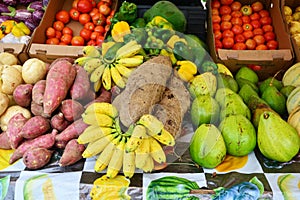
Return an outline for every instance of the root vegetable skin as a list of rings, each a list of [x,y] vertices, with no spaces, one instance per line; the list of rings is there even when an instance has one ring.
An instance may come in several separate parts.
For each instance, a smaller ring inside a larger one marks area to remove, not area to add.
[[[4,149],[7,150],[12,149],[11,146],[8,136],[6,132],[2,132],[1,134],[0,132],[0,149]]]
[[[53,63],[55,64],[51,64],[50,69],[47,75],[46,79],[46,83],[45,92],[43,97],[43,101],[44,113],[49,117],[51,117],[51,114],[59,107],[61,103],[66,97],[70,88],[72,85],[76,76],[76,70],[74,66],[69,62],[65,60],[61,60],[59,61]]]
[[[66,120],[71,121],[71,122],[80,118],[82,113],[84,112],[84,108],[78,101],[71,99],[65,99],[67,100],[63,100],[60,107],[60,110],[63,114]]]
[[[31,148],[26,151],[23,156],[23,161],[25,165],[28,169],[38,169],[44,167],[50,161],[53,151],[49,150],[45,148]]]
[[[38,104],[33,101],[31,103],[30,109],[33,115],[37,116],[41,116],[46,117],[48,116],[44,114],[43,110],[43,106]]]
[[[70,94],[72,99],[77,100],[79,100],[85,98],[85,97],[89,91],[90,87],[90,83],[88,74],[87,73],[81,66],[75,65],[76,71],[77,69],[76,77],[72,86],[70,90]]]
[[[14,91],[13,94],[14,101],[19,105],[23,107],[27,107],[31,105],[30,104],[32,99],[32,93],[33,85],[31,84],[21,84],[17,86]]]
[[[59,161],[59,165],[62,166],[67,166],[71,165],[75,163],[81,159],[82,159],[82,154],[85,149],[85,146],[82,144],[78,144],[77,140],[76,139],[72,139],[67,143],[61,158]]]
[[[33,100],[36,104],[40,105],[43,105],[43,98],[45,90],[46,84],[46,80],[41,80],[39,81],[35,84],[34,85],[32,91],[32,102]]]
[[[68,127],[68,126],[72,123],[65,119],[65,118],[63,114],[64,113],[59,112],[61,113],[55,114],[57,115],[52,116],[50,123],[52,128],[59,130],[57,131],[62,131]]]
[[[31,118],[24,124],[24,125],[21,130],[20,135],[24,138],[28,139],[32,139],[37,137],[45,133],[50,130],[51,126],[50,125],[50,121],[44,117],[40,116],[35,116]]]
[[[20,132],[21,132],[22,128],[28,120],[22,113],[17,113],[9,120],[6,132],[7,136],[9,140],[9,142],[11,146],[11,148],[16,149],[19,145],[23,138]]]

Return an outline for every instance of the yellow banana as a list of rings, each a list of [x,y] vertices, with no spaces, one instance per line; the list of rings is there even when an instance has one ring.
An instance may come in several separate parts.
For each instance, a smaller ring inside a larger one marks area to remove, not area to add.
[[[116,61],[119,64],[121,64],[125,66],[126,67],[136,67],[142,64],[143,62],[143,56],[141,57],[137,57],[133,56],[135,57],[130,57],[122,58]]]
[[[112,157],[114,150],[116,147],[116,145],[111,142],[108,143],[108,144],[100,154],[97,159],[94,166],[94,170],[97,172],[100,172],[104,170],[108,165]]]
[[[101,48],[102,46],[102,55],[105,55],[108,49],[114,45],[116,43],[112,41],[106,41],[108,42],[103,42]]]
[[[123,53],[124,52],[125,52],[133,46],[138,45],[137,41],[136,40],[132,40],[130,41],[125,44],[120,48],[117,50],[116,55],[119,55]]]
[[[168,146],[174,146],[175,144],[175,140],[173,136],[173,135],[163,128],[159,134],[155,134],[151,136],[153,137],[161,143]]]
[[[137,45],[134,45],[126,49],[119,52],[120,51],[117,51],[116,56],[116,60],[118,60],[124,58],[128,58],[133,56],[139,53],[142,48],[143,47],[139,44],[135,44]],[[123,48],[122,46],[119,50]],[[124,46],[126,46],[125,44]]]
[[[150,142],[150,154],[153,159],[154,160],[158,163],[160,164],[166,162],[166,156],[161,145],[157,140],[152,137],[149,138]]]
[[[83,56],[92,57],[100,57],[101,55],[99,50],[96,46],[88,45],[89,46],[85,46],[83,49]]]
[[[102,64],[94,70],[91,74],[90,77],[90,81],[92,82],[96,82],[101,79],[102,74],[103,75],[106,68],[106,64]]]
[[[163,123],[160,121],[154,116],[150,114],[145,114],[138,120],[138,124],[142,124],[144,126],[149,130],[151,130],[147,133],[156,134],[160,133],[163,128]],[[151,134],[150,136],[152,136]]]
[[[110,67],[106,67],[104,70],[102,77],[102,82],[103,86],[106,90],[110,90],[111,88],[111,78]]]
[[[114,134],[110,134],[103,137],[95,141],[88,144],[86,148],[82,154],[83,158],[88,158],[96,155],[100,153],[106,148],[108,144],[112,142],[112,141],[116,135],[116,133]]]
[[[130,178],[134,175],[135,171],[135,154],[132,150],[132,152],[127,152],[124,148],[123,159],[123,171],[124,175],[128,178]]]
[[[104,102],[94,102],[88,106],[84,112],[87,113],[92,112],[96,113],[103,114],[107,115],[113,118],[116,118],[118,115],[118,111],[115,106],[110,103]]]
[[[99,139],[116,131],[115,129],[108,127],[100,127],[96,125],[91,125],[87,127],[82,134],[78,137],[77,142],[80,144],[86,144],[92,142],[93,142]]]
[[[102,82],[99,78],[99,80],[94,83],[93,82],[93,87],[95,92],[98,92],[101,87],[102,83]]]
[[[146,172],[152,172],[152,171],[154,168],[154,162],[151,156],[148,156],[143,167],[142,168],[143,171]]]
[[[99,113],[83,113],[82,116],[83,122],[89,125],[97,125],[103,127],[112,127],[114,123],[114,119],[109,116],[105,114]]]
[[[144,138],[139,146],[136,148],[135,153],[135,162],[136,168],[138,168],[142,169],[142,168],[145,164],[147,159],[150,155],[150,142],[149,138]]]
[[[133,129],[131,136],[127,142],[125,146],[125,150],[128,152],[130,152],[135,151],[142,142],[143,139],[148,137],[146,132],[146,128],[144,126],[140,125],[136,125]]]
[[[88,60],[95,59],[91,57],[81,57],[77,58],[74,62],[76,64],[81,65],[79,66],[84,66],[84,65]]]
[[[123,136],[122,139],[119,143],[114,150],[112,157],[113,159],[110,160],[107,170],[106,174],[108,178],[112,178],[116,177],[122,167],[123,161],[124,148],[126,140],[125,136],[124,138]]]
[[[124,88],[126,84],[123,79],[118,70],[113,66],[110,68],[111,76],[113,81],[118,87],[123,88]]]
[[[83,67],[88,74],[92,74],[93,71],[97,69],[97,68],[101,66],[102,62],[100,58],[92,58],[88,60],[87,60],[83,66]]]
[[[121,64],[117,64],[119,63],[115,64],[115,66],[119,73],[124,77],[128,78],[134,69],[135,68],[128,68]]]

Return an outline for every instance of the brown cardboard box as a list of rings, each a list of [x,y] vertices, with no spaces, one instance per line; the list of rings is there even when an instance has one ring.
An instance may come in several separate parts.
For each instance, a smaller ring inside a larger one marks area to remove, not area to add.
[[[251,64],[258,65],[262,66],[262,69],[257,72],[261,80],[274,75],[278,71],[282,70],[282,72],[287,69],[293,64],[294,58],[293,50],[289,34],[286,30],[282,17],[280,8],[280,4],[278,0],[260,0],[269,11],[271,16],[274,29],[279,46],[279,50],[236,50],[220,49],[216,52],[215,46],[212,25],[211,17],[208,17],[208,27],[207,42],[210,48],[210,54],[212,58],[215,62],[219,62],[225,64],[232,72],[236,72],[240,67]],[[237,0],[244,5],[247,4],[251,4],[257,0]],[[208,6],[208,16],[211,16],[211,8],[212,7]],[[208,1],[208,5],[210,5],[210,1]]]
[[[62,9],[69,10],[71,9],[73,0],[51,0],[48,5],[47,9],[44,15],[45,15],[40,25],[34,32],[30,43],[28,46],[27,51],[29,56],[38,58],[46,62],[50,63],[57,58],[66,57],[76,58],[82,56],[83,54],[82,52],[83,46],[73,46],[53,45],[45,44],[46,38],[45,32],[48,27],[52,25],[55,20],[55,15],[58,11]],[[77,21],[71,20],[66,26],[70,27],[73,31],[73,36],[78,35],[83,26]],[[117,5],[117,0],[113,0],[113,9],[115,9]]]
[[[18,59],[20,63],[21,64],[25,62],[29,57],[27,53],[26,52],[26,44],[9,43],[1,43],[0,46],[0,52],[7,52],[15,55]]]
[[[298,0],[282,0],[281,3],[281,11],[282,15],[285,25],[287,31],[289,34],[289,28],[287,23],[285,19],[284,12],[284,5],[286,5],[292,8],[293,9],[294,9],[298,6],[300,6],[300,1]],[[291,36],[291,40],[295,56],[295,62],[300,62],[300,50],[294,39]]]

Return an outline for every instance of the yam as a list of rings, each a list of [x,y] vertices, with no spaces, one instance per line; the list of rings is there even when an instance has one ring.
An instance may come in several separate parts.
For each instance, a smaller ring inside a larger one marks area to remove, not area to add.
[[[5,130],[4,132],[0,133],[0,149],[5,149],[7,150],[12,149],[11,146],[8,136]]]
[[[44,134],[45,133],[50,130],[50,121],[44,117],[40,116],[35,116],[26,121],[20,132],[20,135],[24,138],[28,139],[32,139]]]
[[[59,112],[59,113],[54,115],[54,116],[51,117],[51,122],[50,120],[51,127],[58,130],[58,131],[62,131],[68,127],[71,123],[70,121],[66,120],[63,114],[64,113]]]
[[[27,150],[26,151],[23,156],[23,161],[25,165],[28,169],[38,169],[44,167],[50,161],[53,151],[49,150],[45,148],[41,148],[37,147],[38,148],[31,148]]]
[[[64,116],[65,119],[71,122],[80,118],[82,113],[84,112],[84,108],[78,101],[71,99],[65,99],[67,100],[63,100],[60,107],[60,112],[62,112]]]
[[[42,80],[38,81],[38,82],[34,84],[32,91],[32,101],[36,102],[35,103],[39,105],[43,105],[43,98],[45,90],[46,84],[46,80]]]
[[[13,92],[13,96],[15,103],[23,107],[29,107],[32,99],[32,93],[33,85],[31,84],[21,84],[17,86]]]
[[[67,166],[71,165],[75,163],[83,158],[82,155],[83,151],[85,150],[85,146],[82,144],[78,144],[77,140],[76,139],[72,139],[67,143],[61,158],[60,157],[59,164],[61,166]]]
[[[25,124],[28,120],[22,113],[16,113],[9,121],[7,127],[6,133],[9,139],[9,143],[10,143],[12,148],[15,149],[19,146],[20,142],[24,139],[23,138],[20,132]]]
[[[75,100],[79,100],[85,98],[90,89],[90,85],[89,76],[87,72],[81,66],[77,65],[75,65],[76,71],[77,69],[76,77],[72,86],[70,90],[70,94],[71,98]]]
[[[51,114],[60,106],[61,102],[65,99],[67,95],[69,90],[73,83],[76,75],[76,70],[74,66],[69,61],[63,60],[58,61],[53,63],[55,64],[51,64],[50,69],[47,75],[46,79],[46,83],[45,92],[43,98],[43,103],[44,113],[49,117],[51,117]]]

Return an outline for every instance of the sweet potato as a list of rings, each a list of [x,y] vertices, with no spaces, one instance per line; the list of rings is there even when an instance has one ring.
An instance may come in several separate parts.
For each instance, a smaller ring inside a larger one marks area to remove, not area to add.
[[[22,113],[17,113],[9,120],[7,128],[6,133],[9,139],[9,143],[10,143],[12,148],[15,149],[17,148],[20,143],[23,139],[22,135],[20,133],[22,129],[22,128],[28,120]]]
[[[25,123],[20,132],[20,135],[24,138],[28,139],[32,139],[37,137],[47,132],[51,128],[50,124],[50,120],[44,117],[40,116],[35,116],[31,118]]]
[[[30,104],[32,99],[32,93],[33,85],[31,84],[21,84],[17,86],[14,91],[13,94],[14,101],[19,105],[23,107],[27,107],[31,105]]]
[[[51,122],[50,120],[51,127],[58,130],[59,131],[63,131],[67,127],[69,126],[71,122],[65,119],[64,115],[62,114],[64,113],[58,112],[60,113],[56,114],[55,115],[51,117]]]
[[[43,103],[44,113],[49,117],[51,117],[51,114],[59,107],[61,103],[66,97],[70,88],[72,85],[76,76],[76,70],[74,66],[69,61],[63,60],[61,60],[56,62],[51,66],[46,78],[46,83],[45,92],[43,98]]]
[[[55,129],[53,129],[51,133],[48,133],[40,136],[33,139],[26,140],[19,145],[12,155],[9,161],[10,164],[14,163],[17,160],[23,157],[23,156],[26,151],[27,150],[31,148],[37,148],[37,147],[49,149],[54,145],[55,141],[55,137],[57,134],[57,130]]]
[[[5,130],[4,132],[0,133],[0,149],[5,149],[9,150],[7,149],[12,149],[11,146],[8,136]]]
[[[89,103],[94,100],[95,100],[96,96],[95,90],[94,92],[92,89],[89,89],[89,90],[86,95],[87,96],[85,96],[81,99],[76,100],[81,103],[83,105],[85,105]]]
[[[67,166],[71,165],[75,163],[81,159],[82,159],[82,154],[85,149],[85,146],[82,144],[78,144],[77,140],[76,139],[72,139],[67,143],[61,158],[60,157],[59,164],[61,166]]]
[[[58,62],[62,61],[66,61],[71,63],[72,65],[74,62],[74,58],[68,57],[60,57],[62,58],[58,58],[53,61],[53,62],[48,65],[50,66],[47,66],[48,71],[49,73],[49,71],[52,67],[53,66]]]
[[[98,97],[94,98],[95,99],[91,101],[84,106],[85,108],[89,106],[91,104],[95,102],[106,102],[111,103],[112,94],[111,91],[108,91],[102,87],[100,90],[100,95]]]
[[[55,138],[56,142],[56,146],[59,148],[63,148],[65,147],[64,144],[65,144],[72,139],[78,138],[78,136],[89,126],[83,122],[82,118],[79,119],[75,121],[71,124],[64,130],[61,133],[57,134]]]
[[[46,80],[41,80],[39,81],[35,84],[34,85],[32,91],[32,101],[39,105],[43,105],[43,98],[45,90],[46,84]]]
[[[25,165],[28,169],[38,169],[44,167],[50,161],[53,151],[43,148],[38,147],[36,148],[31,148],[27,150],[26,151],[23,156],[23,161]]]
[[[60,112],[62,112],[66,120],[71,121],[71,122],[80,118],[82,113],[84,112],[84,108],[78,101],[71,99],[66,99],[62,101],[60,108]]]
[[[31,103],[30,110],[34,116],[41,116],[46,117],[48,116],[44,114],[43,109],[43,105],[40,105],[36,103],[33,101]]]
[[[90,88],[90,84],[89,77],[88,73],[82,67],[78,65],[75,65],[76,71],[77,69],[76,77],[72,86],[71,85],[70,94],[71,98],[75,100],[83,99],[87,94]]]
[[[23,107],[18,105],[11,105],[13,106],[9,106],[6,110],[0,117],[0,126],[2,130],[2,131],[6,131],[8,126],[9,121],[14,115],[18,113],[22,113],[24,117],[28,119],[32,116],[30,111],[29,110],[29,109]]]

